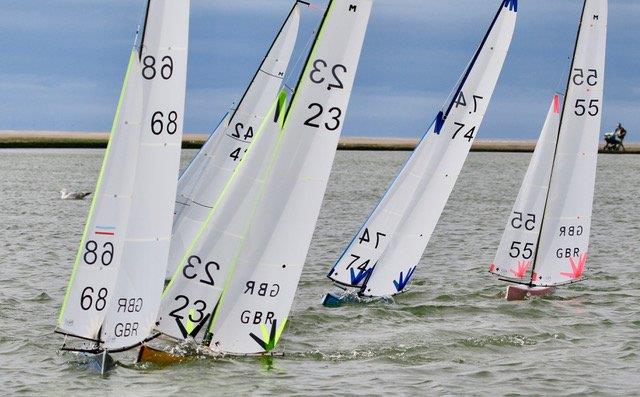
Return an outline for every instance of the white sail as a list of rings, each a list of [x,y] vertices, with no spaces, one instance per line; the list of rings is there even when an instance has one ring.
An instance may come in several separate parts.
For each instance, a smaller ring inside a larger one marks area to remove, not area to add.
[[[189,0],[150,0],[148,7],[141,55],[142,69],[138,77],[142,79],[143,93],[143,113],[136,165],[128,170],[134,177],[131,206],[117,281],[106,309],[107,313],[102,328],[101,337],[107,350],[120,349],[138,344],[150,334],[156,319],[166,269],[178,175],[183,126],[187,64],[189,21]]]
[[[278,150],[268,179],[246,235],[245,244],[234,265],[236,269],[221,298],[211,326],[212,336],[211,348],[232,354],[254,354],[272,350],[276,345],[288,318],[322,202],[348,105],[372,6],[372,0],[335,0],[330,2],[315,42],[297,88],[277,145]]]
[[[131,54],[106,151],[75,262],[57,324],[59,331],[83,338],[97,340],[107,311],[106,307],[112,296],[121,260],[131,204],[135,175],[131,170],[136,168],[142,113],[142,79],[138,51],[134,49]]]
[[[573,282],[582,278],[588,255],[588,246],[590,233],[601,117],[603,108],[603,96],[608,8],[607,0],[586,0],[585,2],[567,89],[551,177],[549,191],[543,219],[538,251],[535,255],[532,284],[540,286],[550,286]]]
[[[539,236],[548,189],[560,122],[560,95],[555,94],[553,98],[546,120],[512,211],[510,215],[494,261],[490,266],[490,272],[497,275],[503,279],[511,279],[521,283],[529,283],[536,246]]]
[[[179,272],[174,276],[163,294],[161,307],[157,322],[157,330],[164,334],[177,339],[183,339],[190,336],[199,340],[203,339],[214,308],[224,288],[226,279],[232,272],[239,251],[242,247],[245,234],[261,192],[266,170],[268,170],[280,129],[280,121],[275,122],[274,112],[282,102],[278,100],[273,105],[256,132],[247,152],[233,172],[223,188],[220,196],[213,204],[200,230],[188,248],[182,259]]]
[[[219,122],[214,131],[208,138],[200,149],[181,174],[178,180],[175,209],[174,212],[174,221],[180,217],[183,209],[190,204],[196,184],[199,180],[207,164],[207,160],[213,153],[213,144],[218,136],[226,129],[230,121],[231,113],[226,113],[222,120]]]
[[[404,289],[412,277],[457,179],[487,109],[509,48],[515,26],[517,11],[517,0],[504,0],[501,5],[488,31],[464,75],[448,106],[440,113],[388,191],[329,273],[329,278],[338,283],[350,286],[362,286],[362,294],[368,296],[387,296],[399,293]]]
[[[177,214],[174,221],[167,278],[172,278],[176,272],[185,252],[197,234],[217,198],[222,194],[224,186],[246,152],[249,145],[266,116],[268,111],[278,94],[295,45],[299,27],[301,8],[305,3],[296,2],[238,106],[230,117],[230,121],[223,125],[223,130],[212,137],[210,148],[205,152],[207,158],[203,159],[201,172],[197,174],[186,200],[178,198],[185,205]],[[182,179],[188,179],[190,175],[185,175]]]

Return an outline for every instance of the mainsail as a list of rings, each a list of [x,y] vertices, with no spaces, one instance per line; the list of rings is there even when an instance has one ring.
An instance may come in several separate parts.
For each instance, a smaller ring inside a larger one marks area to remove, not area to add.
[[[375,209],[327,276],[335,282],[342,285],[361,288],[361,294],[367,296],[388,296],[402,292],[410,281],[448,199],[478,131],[490,101],[509,48],[516,22],[517,0],[504,0],[501,5],[487,32],[450,100],[438,115],[412,155]]]
[[[104,349],[115,350],[136,345],[148,336],[155,321],[167,260],[181,144],[186,80],[189,13],[189,1],[149,0],[140,49],[133,49],[109,143],[69,285],[58,322],[60,332],[101,342]]]
[[[212,338],[215,349],[234,354],[260,353],[271,350],[275,345],[288,316],[316,222],[344,120],[371,8],[371,0],[335,0],[329,4],[296,90],[291,107],[284,116],[283,98],[272,106],[272,112],[280,108],[278,124],[267,119],[228,183],[224,194],[216,203],[197,239],[191,245],[178,272],[165,292],[158,330],[179,339],[188,335],[200,339],[210,330],[205,342]],[[274,330],[274,338],[258,343],[252,335],[261,335],[265,327]]]
[[[301,7],[309,4],[302,1],[296,1],[238,105],[229,115],[196,157],[193,168],[181,176],[179,184],[180,190],[177,198],[178,206],[174,220],[167,278],[171,278],[180,264],[184,253],[197,234],[216,200],[222,193],[227,182],[245,154],[250,143],[254,139],[281,87],[298,35]]]
[[[540,234],[508,242],[511,248],[509,254],[511,260],[531,264],[531,276],[523,281],[531,286],[547,287],[576,282],[582,278],[587,260],[596,172],[599,137],[602,111],[608,11],[608,0],[585,0],[568,80],[566,94],[559,127],[556,131],[552,158],[547,158],[547,164],[531,164],[531,167],[550,167],[546,194],[542,208],[542,215],[534,226],[540,230]]]
[[[251,354],[268,352],[275,348],[287,322],[319,213],[348,106],[372,6],[372,0],[335,0],[330,2],[321,27],[298,85],[277,144],[278,148],[272,171],[266,184],[246,238],[246,246],[237,259],[235,274],[221,300],[210,328],[213,334],[211,345],[213,349],[234,354]]]

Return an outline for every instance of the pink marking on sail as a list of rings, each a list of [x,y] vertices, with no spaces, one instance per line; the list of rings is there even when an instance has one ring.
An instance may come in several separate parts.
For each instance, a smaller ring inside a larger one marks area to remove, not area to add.
[[[532,272],[532,276],[531,277],[532,281],[533,281],[537,280],[539,276],[537,272]]]
[[[554,107],[554,113],[559,114],[560,112],[560,100],[559,95],[556,94],[554,97],[553,103]]]
[[[516,277],[522,279],[524,278],[531,264],[531,261],[519,261],[516,270],[510,269],[509,271]]]
[[[577,264],[571,256],[569,260],[572,270],[572,273],[564,272],[559,273],[565,277],[573,279],[578,279],[582,277],[584,270],[588,257],[588,253],[581,254]]]
[[[489,272],[493,273],[494,271],[495,273],[496,265],[492,263],[489,268]]]

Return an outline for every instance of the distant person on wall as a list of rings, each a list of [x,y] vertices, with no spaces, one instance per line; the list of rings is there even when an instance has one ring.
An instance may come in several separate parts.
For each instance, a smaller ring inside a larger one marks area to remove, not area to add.
[[[621,125],[623,124],[619,123],[614,132],[606,133],[604,137],[606,142],[605,150],[612,151],[619,151],[625,149],[623,143],[625,137],[627,133],[626,129]]]

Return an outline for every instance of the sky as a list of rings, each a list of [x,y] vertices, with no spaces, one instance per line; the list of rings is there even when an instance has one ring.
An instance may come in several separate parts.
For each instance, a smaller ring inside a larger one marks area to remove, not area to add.
[[[146,0],[0,0],[0,130],[106,131],[110,128],[135,31],[141,21]],[[443,104],[477,47],[501,0],[374,0],[374,6],[343,135],[414,138],[421,136]],[[230,106],[240,98],[289,10],[294,0],[191,0],[190,43],[185,128],[186,133],[209,133]],[[564,89],[583,0],[520,0],[518,22],[513,42],[493,99],[478,135],[479,139],[536,139],[542,126],[553,92]],[[609,29],[603,122],[603,131],[610,131],[620,120],[629,131],[628,140],[640,141],[640,0],[609,0]],[[317,9],[303,12],[302,27],[294,59],[304,58],[303,50],[322,14]],[[294,85],[297,72],[290,72],[289,84]],[[323,7],[327,0],[312,0]]]

